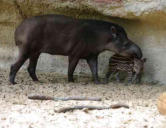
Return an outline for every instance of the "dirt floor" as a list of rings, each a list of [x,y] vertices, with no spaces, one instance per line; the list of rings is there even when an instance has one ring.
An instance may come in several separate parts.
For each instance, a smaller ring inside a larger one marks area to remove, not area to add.
[[[166,91],[166,86],[156,85],[135,85],[125,86],[121,84],[110,83],[106,85],[94,85],[90,78],[76,76],[76,83],[67,83],[67,77],[54,74],[55,73],[37,73],[39,78],[42,83],[33,83],[29,76],[27,72],[19,72],[17,76],[16,80],[19,84],[14,85],[10,85],[8,81],[8,72],[0,70],[0,128],[166,128],[166,117],[160,115],[158,111],[156,106],[156,102],[158,97],[162,92]],[[95,110],[91,110],[87,112],[80,110],[76,110],[72,112],[61,113],[57,113],[54,111],[63,107],[79,105],[87,105],[108,106],[116,103],[123,103],[129,105],[130,109],[123,108],[117,109]],[[26,97],[32,94],[37,94],[58,97],[80,96],[93,97],[101,97],[103,101],[43,101],[31,100]]]

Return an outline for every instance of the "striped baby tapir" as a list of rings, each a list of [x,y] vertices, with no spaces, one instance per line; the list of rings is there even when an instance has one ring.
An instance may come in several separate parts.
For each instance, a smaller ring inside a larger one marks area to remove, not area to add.
[[[123,71],[128,73],[128,77],[127,84],[130,83],[140,83],[141,78],[144,66],[145,61],[146,63],[146,58],[141,59],[133,58],[129,58],[116,54],[111,57],[110,57],[109,61],[109,65],[108,72],[106,74],[105,78],[105,82],[108,83],[110,75],[111,77],[115,76],[117,82],[120,82],[119,76],[119,72]]]

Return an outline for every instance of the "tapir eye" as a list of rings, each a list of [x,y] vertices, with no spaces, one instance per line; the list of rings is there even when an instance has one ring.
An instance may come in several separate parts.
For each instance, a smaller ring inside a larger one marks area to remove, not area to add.
[[[129,47],[127,46],[130,45],[126,42],[123,44],[123,48]]]
[[[113,39],[115,39],[119,36],[118,35],[117,33],[111,33]]]
[[[118,36],[116,34],[112,34],[112,37],[115,38]]]

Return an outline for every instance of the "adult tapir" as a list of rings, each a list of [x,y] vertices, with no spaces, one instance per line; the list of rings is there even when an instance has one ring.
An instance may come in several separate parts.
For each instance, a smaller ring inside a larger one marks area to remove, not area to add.
[[[108,22],[98,20],[82,19],[76,19],[69,17],[61,15],[44,15],[42,16],[36,16],[25,20],[16,28],[15,35],[15,43],[19,49],[19,54],[18,59],[11,67],[10,72],[9,79],[12,84],[16,84],[15,81],[15,77],[17,72],[27,59],[29,59],[29,63],[28,70],[29,74],[34,81],[38,81],[38,79],[35,72],[38,59],[41,53],[48,53],[52,55],[63,55],[69,57],[68,76],[68,82],[73,82],[74,81],[73,77],[73,73],[77,64],[80,59],[86,59],[88,63],[92,73],[95,83],[100,83],[98,77],[98,70],[97,66],[99,61],[97,61],[99,53],[105,50],[109,50],[114,52],[123,56],[133,56],[137,58],[142,58],[142,53],[140,48],[129,40],[125,31],[121,26]]]

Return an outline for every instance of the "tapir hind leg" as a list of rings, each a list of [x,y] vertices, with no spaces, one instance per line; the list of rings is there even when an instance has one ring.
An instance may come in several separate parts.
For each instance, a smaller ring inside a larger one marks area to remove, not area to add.
[[[11,66],[9,75],[9,79],[10,83],[15,84],[16,84],[15,79],[16,74],[21,67],[28,58],[29,57],[28,54],[27,50],[23,49],[20,49],[19,52],[19,56],[17,61],[12,65]]]
[[[29,73],[29,74],[33,81],[38,81],[38,79],[36,75],[36,69],[37,63],[40,53],[35,53],[37,54],[32,54],[34,55],[30,56],[28,69],[27,69]]]
[[[89,66],[92,73],[92,75],[94,79],[95,84],[100,84],[100,82],[98,76],[98,65],[97,56],[93,57],[91,57],[87,58],[87,62]]]
[[[74,82],[73,75],[75,69],[78,63],[80,58],[71,56],[69,56],[69,60],[68,73],[68,81],[70,82]]]

